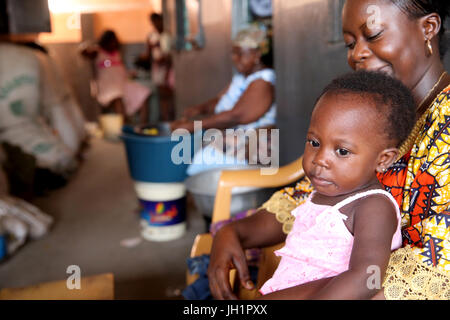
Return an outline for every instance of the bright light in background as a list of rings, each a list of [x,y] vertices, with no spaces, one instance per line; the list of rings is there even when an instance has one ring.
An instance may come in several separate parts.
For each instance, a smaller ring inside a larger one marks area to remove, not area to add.
[[[48,0],[48,4],[49,8],[52,13],[71,13],[75,12],[84,13],[88,13],[106,11],[135,10],[136,9],[147,9],[151,7],[157,12],[161,12],[161,0]]]
[[[52,33],[40,33],[39,40],[43,43],[76,43],[82,40],[80,19],[82,14],[95,14],[95,20],[94,31],[96,36],[104,29],[112,29],[117,28],[121,39],[124,43],[135,43],[143,41],[151,30],[151,25],[148,19],[149,12],[161,12],[162,6],[162,0],[47,0],[49,5],[52,28]]]
[[[81,25],[80,14],[78,13],[72,13],[67,19],[66,25],[69,30],[77,30],[81,29]]]
[[[48,0],[48,2],[49,10],[53,13],[66,13],[79,11],[76,4],[75,1],[69,0],[62,1],[60,0]]]

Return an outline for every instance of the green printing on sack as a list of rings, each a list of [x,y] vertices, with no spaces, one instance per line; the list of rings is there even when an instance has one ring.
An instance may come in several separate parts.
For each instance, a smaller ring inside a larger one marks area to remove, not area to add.
[[[47,152],[53,148],[53,146],[52,144],[44,143],[40,143],[33,147],[33,153],[37,154],[41,154]]]
[[[24,114],[24,108],[23,101],[21,100],[18,100],[11,102],[9,106],[10,106],[11,113],[15,115],[16,116],[23,116]]]

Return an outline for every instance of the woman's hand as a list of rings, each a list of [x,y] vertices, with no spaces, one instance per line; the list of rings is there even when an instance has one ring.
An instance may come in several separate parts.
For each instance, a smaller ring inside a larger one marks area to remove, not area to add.
[[[202,114],[202,110],[201,105],[197,105],[199,106],[194,106],[186,108],[183,112],[183,118],[190,119],[191,119],[197,116],[198,115]]]
[[[171,122],[170,125],[171,131],[173,131],[177,129],[185,129],[192,133],[194,130],[194,126],[192,121],[188,120],[185,118],[181,118],[181,119]]]
[[[214,238],[210,258],[210,263],[207,271],[211,293],[216,299],[235,300],[237,299],[231,288],[229,275],[231,269],[236,268],[242,285],[249,290],[253,289],[253,283],[251,282],[244,250],[242,247],[237,234],[231,225],[226,225],[218,231]]]

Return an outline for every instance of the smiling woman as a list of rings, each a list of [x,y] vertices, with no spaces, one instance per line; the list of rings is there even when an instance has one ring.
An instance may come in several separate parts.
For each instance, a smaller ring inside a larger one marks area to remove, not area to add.
[[[411,90],[415,103],[416,125],[400,149],[404,151],[401,158],[385,171],[378,174],[378,178],[384,187],[395,199],[400,209],[403,241],[403,247],[392,252],[382,289],[375,298],[400,299],[449,299],[450,263],[450,225],[448,221],[450,197],[450,183],[449,164],[450,145],[447,129],[450,125],[450,77],[444,69],[442,58],[445,53],[444,24],[450,13],[450,2],[438,0],[346,0],[343,12],[343,26],[344,38],[348,48],[348,64],[355,70],[369,70],[385,72],[399,80]],[[276,193],[252,216],[232,223],[219,231],[214,239],[208,276],[215,283],[210,286],[216,297],[227,299],[235,298],[228,283],[228,270],[230,263],[236,266],[243,286],[248,288],[249,277],[243,249],[273,245],[285,240],[294,222],[291,211],[305,201],[312,189],[308,182],[300,181],[295,188],[286,188]],[[297,287],[298,291],[289,299],[306,299],[326,293],[335,277],[313,281]]]
[[[415,17],[421,11],[410,1],[374,1],[372,7],[377,8],[376,23],[367,23],[372,20],[373,15],[367,14],[368,6],[363,4],[358,5],[353,1],[348,1],[343,12],[343,27],[344,39],[348,49],[348,64],[354,69],[377,70],[385,72],[399,79],[412,90],[418,101],[423,93],[428,91],[437,80],[442,73],[443,69],[440,59],[445,50],[443,45],[438,44],[443,40],[443,20],[437,12],[424,15],[419,18]],[[413,12],[404,11],[414,8]]]

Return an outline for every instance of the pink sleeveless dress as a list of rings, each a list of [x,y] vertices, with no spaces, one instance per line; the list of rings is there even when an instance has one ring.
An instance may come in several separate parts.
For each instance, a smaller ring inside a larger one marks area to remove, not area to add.
[[[383,194],[391,200],[395,208],[398,222],[396,231],[393,237],[391,249],[394,250],[400,247],[402,242],[400,213],[397,203],[390,193],[380,189],[374,189],[354,195],[333,206],[315,204],[311,201],[314,191],[309,197],[306,202],[292,211],[292,215],[296,218],[292,230],[287,237],[284,247],[274,252],[277,256],[281,256],[281,260],[272,278],[265,283],[260,290],[261,294],[266,294],[323,278],[335,276],[348,270],[353,243],[353,236],[348,230],[344,222],[348,217],[339,211],[339,209],[358,199],[375,194]]]

